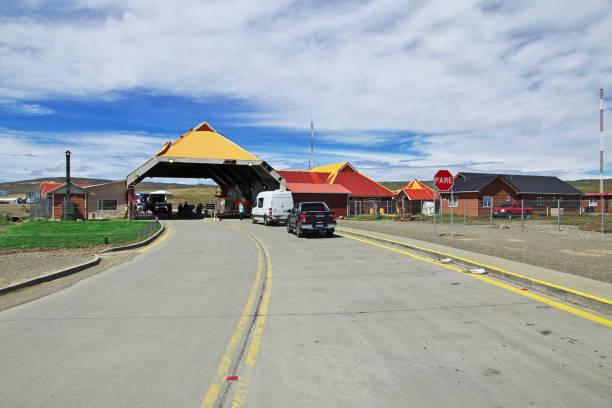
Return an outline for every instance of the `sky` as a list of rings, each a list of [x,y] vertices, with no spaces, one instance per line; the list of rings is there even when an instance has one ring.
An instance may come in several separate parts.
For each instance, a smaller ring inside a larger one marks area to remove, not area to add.
[[[361,172],[378,181],[431,180],[436,170],[551,175],[567,180],[599,177],[599,89],[603,87],[607,102],[612,91],[612,2],[595,0],[505,1],[338,1],[62,0],[0,0],[0,182],[65,175],[65,150],[72,151],[72,176],[122,180],[164,146],[204,120],[226,137],[279,169],[308,170],[311,119],[315,130],[315,166],[348,161]],[[612,174],[612,147],[603,160],[607,178]],[[611,103],[605,102],[604,129],[609,125]],[[191,184],[207,181],[191,178]]]

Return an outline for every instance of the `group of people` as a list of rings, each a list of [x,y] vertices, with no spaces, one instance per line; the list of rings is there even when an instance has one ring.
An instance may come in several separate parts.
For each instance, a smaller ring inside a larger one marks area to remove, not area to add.
[[[193,209],[193,205],[189,205],[186,200],[183,205],[179,203],[178,208],[178,218],[193,218],[194,216],[197,218],[202,218],[203,210],[204,206],[201,202],[197,205],[195,209],[195,214]]]

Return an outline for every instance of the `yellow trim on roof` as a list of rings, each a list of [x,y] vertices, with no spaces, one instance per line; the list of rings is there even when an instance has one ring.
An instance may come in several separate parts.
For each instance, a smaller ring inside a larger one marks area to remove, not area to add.
[[[431,188],[419,181],[415,179],[410,182],[404,187],[401,189],[406,190],[422,190],[433,191]]]
[[[316,167],[311,170],[313,172],[322,172],[335,173],[340,171],[345,167],[348,165],[351,169],[356,171],[353,167],[349,162],[343,162],[341,163],[333,164],[329,165]]]
[[[257,157],[250,153],[216,132],[210,131],[200,131],[190,130],[173,143],[168,142],[161,151],[156,154],[156,156],[171,157],[181,157],[211,159],[238,160],[259,160]]]

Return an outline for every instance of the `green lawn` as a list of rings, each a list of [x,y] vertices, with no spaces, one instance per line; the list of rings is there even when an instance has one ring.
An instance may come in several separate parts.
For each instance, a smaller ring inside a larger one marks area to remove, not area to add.
[[[60,248],[87,247],[102,245],[113,245],[141,240],[155,232],[153,223],[149,221],[91,221],[87,222],[71,221],[37,221],[24,223],[0,230],[0,249],[10,249],[52,247]]]

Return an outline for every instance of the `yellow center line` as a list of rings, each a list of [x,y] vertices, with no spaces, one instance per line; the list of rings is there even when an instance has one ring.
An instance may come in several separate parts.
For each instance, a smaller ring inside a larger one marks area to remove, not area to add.
[[[164,241],[168,236],[170,229],[168,225],[169,224],[165,224],[165,228],[166,230],[162,236],[157,240],[153,243],[138,251],[136,252],[141,253],[142,253],[154,247]]]
[[[488,283],[513,292],[520,295],[539,301],[548,305],[573,314],[590,320],[612,328],[612,321],[601,317],[564,304],[514,287],[483,276],[466,273],[463,269],[453,266],[436,262],[432,260],[391,247],[373,242],[363,239],[353,237],[339,233],[337,235],[357,241],[389,250],[412,257],[419,260],[452,270]]]
[[[258,265],[256,277],[242,314],[219,365],[217,369],[216,374],[209,388],[201,405],[201,408],[209,408],[213,407],[217,399],[231,367],[232,357],[236,350],[239,344],[255,301],[261,278],[261,273],[263,266],[263,258],[260,250],[258,253]],[[262,311],[264,302],[267,308],[266,293],[269,300],[269,290],[267,285],[262,304]],[[267,276],[271,277],[270,268],[271,264],[268,257],[268,269]],[[256,239],[247,233],[247,237],[257,245]],[[263,250],[267,253],[267,248]],[[232,227],[234,230],[239,228]]]
[[[240,408],[245,404],[248,392],[248,388],[251,378],[253,368],[256,362],[261,344],[262,335],[266,319],[271,292],[272,280],[272,265],[270,256],[267,248],[263,242],[258,238],[254,236],[253,237],[259,243],[266,256],[267,264],[266,284],[256,323],[248,350],[245,362],[245,373],[239,377],[238,388],[234,396],[232,403],[232,408]]]

